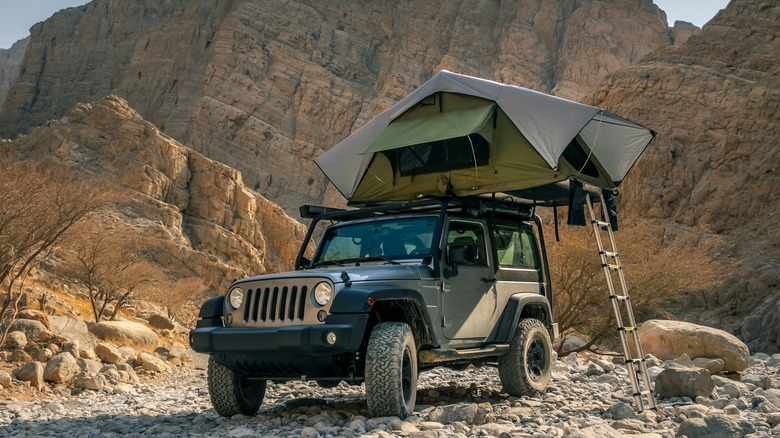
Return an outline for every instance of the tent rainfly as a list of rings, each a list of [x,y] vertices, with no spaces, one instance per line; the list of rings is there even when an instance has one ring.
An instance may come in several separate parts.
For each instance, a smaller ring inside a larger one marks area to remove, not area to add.
[[[406,201],[429,196],[464,196],[499,192],[524,194],[541,203],[555,202],[559,192],[550,189],[561,182],[574,181],[609,190],[616,189],[655,134],[652,130],[601,109],[520,87],[445,71],[441,71],[410,94],[315,160],[322,171],[352,205],[388,201]]]

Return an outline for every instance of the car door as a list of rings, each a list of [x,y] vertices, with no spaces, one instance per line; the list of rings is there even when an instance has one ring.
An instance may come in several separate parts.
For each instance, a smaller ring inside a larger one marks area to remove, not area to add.
[[[444,275],[442,293],[443,333],[449,340],[484,340],[489,334],[498,317],[495,283],[495,269],[491,260],[488,234],[484,222],[475,220],[450,218],[447,222],[445,232],[443,236],[446,240],[445,261],[450,267],[450,272]],[[454,246],[466,246],[470,248],[469,252],[474,255],[472,260],[452,266],[446,258],[450,248]]]

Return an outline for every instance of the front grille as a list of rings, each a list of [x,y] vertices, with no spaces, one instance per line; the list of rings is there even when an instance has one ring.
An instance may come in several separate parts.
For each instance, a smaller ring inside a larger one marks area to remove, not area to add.
[[[244,292],[244,300],[239,309],[233,310],[226,303],[226,309],[231,315],[231,327],[278,327],[291,325],[310,324],[318,325],[324,323],[317,318],[318,312],[322,310],[329,312],[332,302],[324,306],[320,306],[313,302],[310,295],[318,283],[327,280],[320,277],[307,277],[303,278],[289,278],[265,279],[242,283],[241,287]]]
[[[243,319],[244,323],[289,322],[300,322],[304,321],[306,301],[308,290],[308,286],[276,286],[274,287],[260,287],[253,289],[248,289],[246,293]]]

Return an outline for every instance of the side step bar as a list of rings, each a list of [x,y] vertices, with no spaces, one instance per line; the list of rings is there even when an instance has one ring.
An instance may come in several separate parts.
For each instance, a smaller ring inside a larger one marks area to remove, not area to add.
[[[443,349],[439,348],[435,349],[423,350],[418,353],[418,362],[422,365],[437,365],[449,362],[453,362],[466,361],[471,359],[484,358],[488,356],[501,356],[511,349],[509,344],[497,344],[483,348],[465,349],[461,350],[449,349]]]

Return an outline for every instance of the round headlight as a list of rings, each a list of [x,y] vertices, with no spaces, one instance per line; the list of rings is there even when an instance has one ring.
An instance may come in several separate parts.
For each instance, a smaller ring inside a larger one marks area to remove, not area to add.
[[[235,310],[239,309],[243,302],[244,295],[242,289],[238,287],[231,289],[228,293],[227,297],[229,305]]]
[[[333,294],[333,290],[331,285],[326,282],[320,282],[315,286],[314,291],[314,298],[317,303],[322,306],[326,305],[332,298]]]

